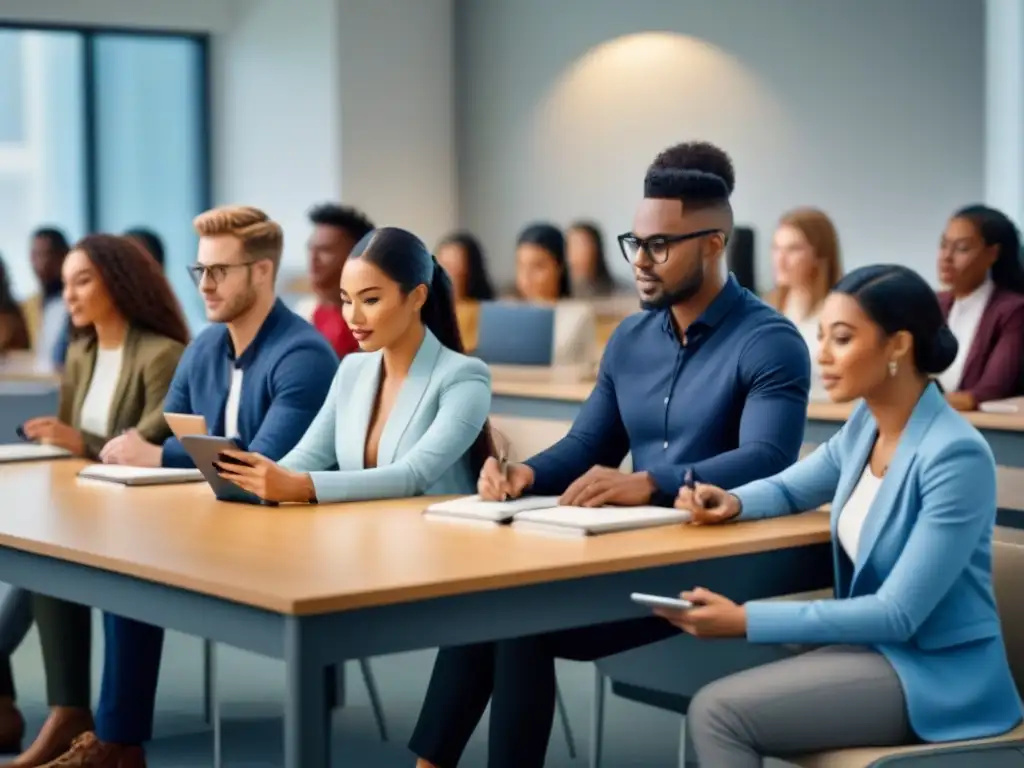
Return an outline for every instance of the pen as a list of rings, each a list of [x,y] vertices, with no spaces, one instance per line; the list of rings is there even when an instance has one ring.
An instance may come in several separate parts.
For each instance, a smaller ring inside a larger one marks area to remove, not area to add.
[[[502,450],[499,455],[498,462],[503,481],[507,484],[508,480],[508,460],[507,451]],[[503,501],[507,500],[507,493],[503,493]]]
[[[696,491],[694,476],[692,468],[688,468],[684,476],[684,486],[690,490],[694,495],[694,500],[698,502],[703,508],[709,508],[707,501],[702,501],[696,498],[695,489]]]

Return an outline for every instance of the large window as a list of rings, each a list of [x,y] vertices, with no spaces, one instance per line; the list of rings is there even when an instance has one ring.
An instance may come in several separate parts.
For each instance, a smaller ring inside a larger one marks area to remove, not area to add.
[[[0,29],[0,250],[18,296],[26,297],[37,290],[28,257],[30,231],[39,226],[59,226],[72,241],[91,231],[119,232],[140,226],[154,231],[164,242],[167,273],[193,325],[201,322],[202,308],[185,268],[195,257],[195,241],[190,220],[210,204],[207,86],[207,43],[204,37],[111,31]]]

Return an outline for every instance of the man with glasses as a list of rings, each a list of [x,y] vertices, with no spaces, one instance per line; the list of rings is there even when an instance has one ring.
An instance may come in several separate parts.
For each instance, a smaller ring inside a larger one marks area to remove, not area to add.
[[[524,493],[561,496],[561,504],[581,506],[671,504],[684,483],[699,482],[729,488],[775,474],[797,461],[803,436],[810,382],[808,350],[795,326],[729,277],[722,278],[722,258],[734,222],[729,199],[735,183],[731,159],[716,146],[702,142],[681,144],[662,152],[649,167],[632,231],[618,237],[622,253],[632,266],[644,312],[626,318],[613,334],[605,350],[594,391],[584,403],[567,436],[547,450],[503,472],[494,458],[485,463],[477,488],[486,500],[512,499]],[[673,636],[679,631],[659,618],[653,617],[496,643],[441,649],[411,746],[421,760],[420,767],[455,765],[492,695],[489,768],[543,766],[555,702],[555,657],[589,661]],[[632,455],[633,473],[617,470],[628,452]]]
[[[211,433],[237,438],[244,448],[278,461],[297,443],[324,402],[338,366],[338,357],[318,332],[276,298],[274,285],[284,245],[281,227],[256,208],[233,206],[206,211],[193,222],[199,236],[198,261],[190,269],[205,302],[207,318],[216,324],[199,335],[183,354],[165,401],[165,412],[203,415]],[[150,740],[164,629],[105,613],[104,626],[106,640],[101,694],[96,717],[96,733],[83,735],[66,755],[53,764],[93,768],[145,768],[143,744]],[[153,446],[132,431],[109,443],[104,459],[140,466],[188,467],[193,463],[176,437]]]

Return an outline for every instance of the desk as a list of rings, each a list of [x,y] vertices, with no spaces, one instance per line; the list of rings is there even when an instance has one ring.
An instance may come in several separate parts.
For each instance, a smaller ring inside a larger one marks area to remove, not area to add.
[[[821,589],[832,582],[828,519],[819,511],[782,519],[720,527],[651,529],[584,540],[564,540],[519,533],[507,528],[483,528],[423,520],[424,499],[278,509],[216,502],[206,485],[134,488],[76,480],[78,460],[0,466],[0,495],[5,501],[0,523],[0,580],[116,613],[286,660],[285,757],[286,768],[324,768],[328,763],[328,726],[324,707],[328,666],[353,658],[445,645],[492,640],[647,615],[627,598],[631,591],[666,593],[699,583],[740,600]]]
[[[52,369],[39,367],[33,352],[10,352],[0,356],[0,444],[16,441],[15,429],[27,419],[39,416],[56,414],[60,375]]]
[[[567,382],[512,380],[494,379],[493,384],[492,412],[501,415],[572,422],[595,385],[592,381]],[[996,414],[973,412],[963,414],[983,435],[990,444],[998,464],[1011,467],[1024,467],[1024,414]],[[828,440],[843,424],[853,409],[853,404],[837,404],[822,402],[810,402],[804,436],[805,442],[820,444]]]

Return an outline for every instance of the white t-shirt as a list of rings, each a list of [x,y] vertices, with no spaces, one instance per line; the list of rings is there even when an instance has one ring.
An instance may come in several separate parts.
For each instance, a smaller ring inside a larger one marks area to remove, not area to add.
[[[954,392],[960,389],[965,364],[985,310],[994,290],[994,283],[988,278],[984,283],[972,293],[960,299],[955,300],[950,310],[947,323],[958,342],[958,351],[953,363],[938,378],[945,392]]]
[[[228,396],[226,403],[224,419],[225,427],[225,437],[233,438],[238,436],[238,416],[241,396],[243,376],[243,370],[234,366],[232,373]]]
[[[818,362],[820,343],[818,337],[819,318],[817,314],[813,314],[801,320],[789,317],[796,327],[808,348],[811,376],[810,399],[814,401],[827,400],[827,394],[823,387],[821,380],[821,371]]]
[[[840,512],[837,522],[837,533],[841,545],[851,560],[856,562],[858,553],[860,536],[866,518],[883,480],[872,473],[869,465],[866,464],[863,473]]]
[[[79,422],[82,431],[104,437],[110,437],[109,430],[110,414],[114,396],[120,376],[123,358],[123,346],[115,349],[98,348],[94,367],[88,390],[83,401]]]

